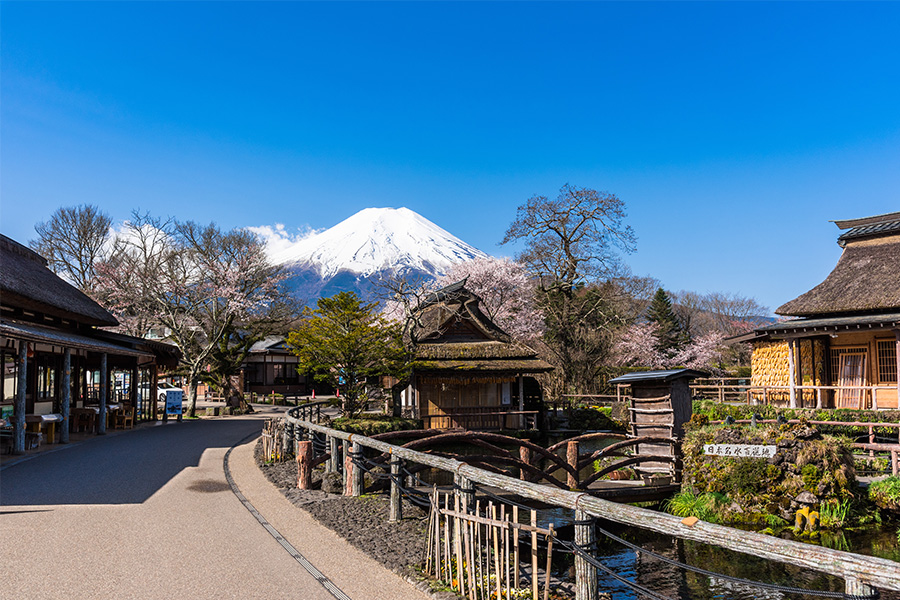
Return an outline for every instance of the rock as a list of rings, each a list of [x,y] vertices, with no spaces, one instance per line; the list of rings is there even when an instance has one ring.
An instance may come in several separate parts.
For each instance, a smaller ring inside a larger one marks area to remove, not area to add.
[[[794,501],[800,504],[811,506],[819,503],[819,499],[813,494],[807,491],[802,492],[794,498]]]
[[[326,473],[323,477],[321,491],[332,494],[343,494],[343,476],[339,473]]]
[[[736,502],[732,502],[732,503],[729,507],[729,511],[740,514],[744,512],[743,508]]]

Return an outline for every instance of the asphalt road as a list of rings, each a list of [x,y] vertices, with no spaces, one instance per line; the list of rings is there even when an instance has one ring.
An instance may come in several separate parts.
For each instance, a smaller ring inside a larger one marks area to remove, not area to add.
[[[271,535],[236,497],[226,479],[223,465],[226,452],[241,441],[228,458],[231,473],[241,492],[276,530],[345,594],[354,600],[420,600],[426,597],[293,506],[265,480],[253,462],[252,448],[264,414],[245,418],[233,417],[166,424],[93,439],[8,466],[0,472],[0,589],[4,598],[85,598],[293,598],[330,600],[336,597]]]

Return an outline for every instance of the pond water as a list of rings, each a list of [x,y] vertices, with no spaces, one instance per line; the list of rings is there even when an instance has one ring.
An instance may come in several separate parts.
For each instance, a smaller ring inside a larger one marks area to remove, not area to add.
[[[640,547],[677,561],[702,568],[720,575],[796,588],[821,591],[843,592],[844,580],[812,571],[789,566],[699,543],[675,538],[606,521],[599,521],[599,527]],[[698,600],[811,599],[819,596],[762,589],[720,577],[694,573],[663,562],[645,553],[639,553],[597,532],[597,558],[606,566],[617,574],[673,600]],[[877,556],[897,561],[897,575],[900,579],[900,547],[896,539],[897,524],[846,532],[825,532],[819,537],[823,545],[846,551]],[[627,586],[600,572],[599,589],[617,600],[637,600],[642,597]],[[544,526],[549,523],[571,535],[572,510],[555,508],[539,511],[539,523]],[[558,575],[565,579],[574,576],[565,560],[560,562]],[[900,592],[881,591],[881,600],[900,600]]]

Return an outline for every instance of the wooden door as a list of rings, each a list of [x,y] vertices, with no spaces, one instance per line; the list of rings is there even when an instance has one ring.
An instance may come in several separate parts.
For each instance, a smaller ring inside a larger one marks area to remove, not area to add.
[[[840,355],[838,386],[865,386],[866,354],[860,353],[849,353]],[[863,409],[864,389],[840,389],[838,393],[838,408],[850,408]]]

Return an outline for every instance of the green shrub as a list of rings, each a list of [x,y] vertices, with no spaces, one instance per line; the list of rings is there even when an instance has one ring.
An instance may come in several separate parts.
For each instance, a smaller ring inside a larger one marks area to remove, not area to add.
[[[352,419],[342,417],[334,420],[331,425],[336,430],[369,436],[396,431],[414,430],[423,428],[421,420],[400,418],[384,415],[364,415],[363,417]]]
[[[872,482],[868,489],[868,497],[880,507],[886,509],[900,512],[900,477],[895,476],[891,476],[880,480]]]
[[[710,493],[695,494],[690,491],[683,491],[665,502],[664,509],[671,514],[681,517],[693,516],[706,522],[717,523],[721,522],[721,514],[729,499],[722,494]]]

